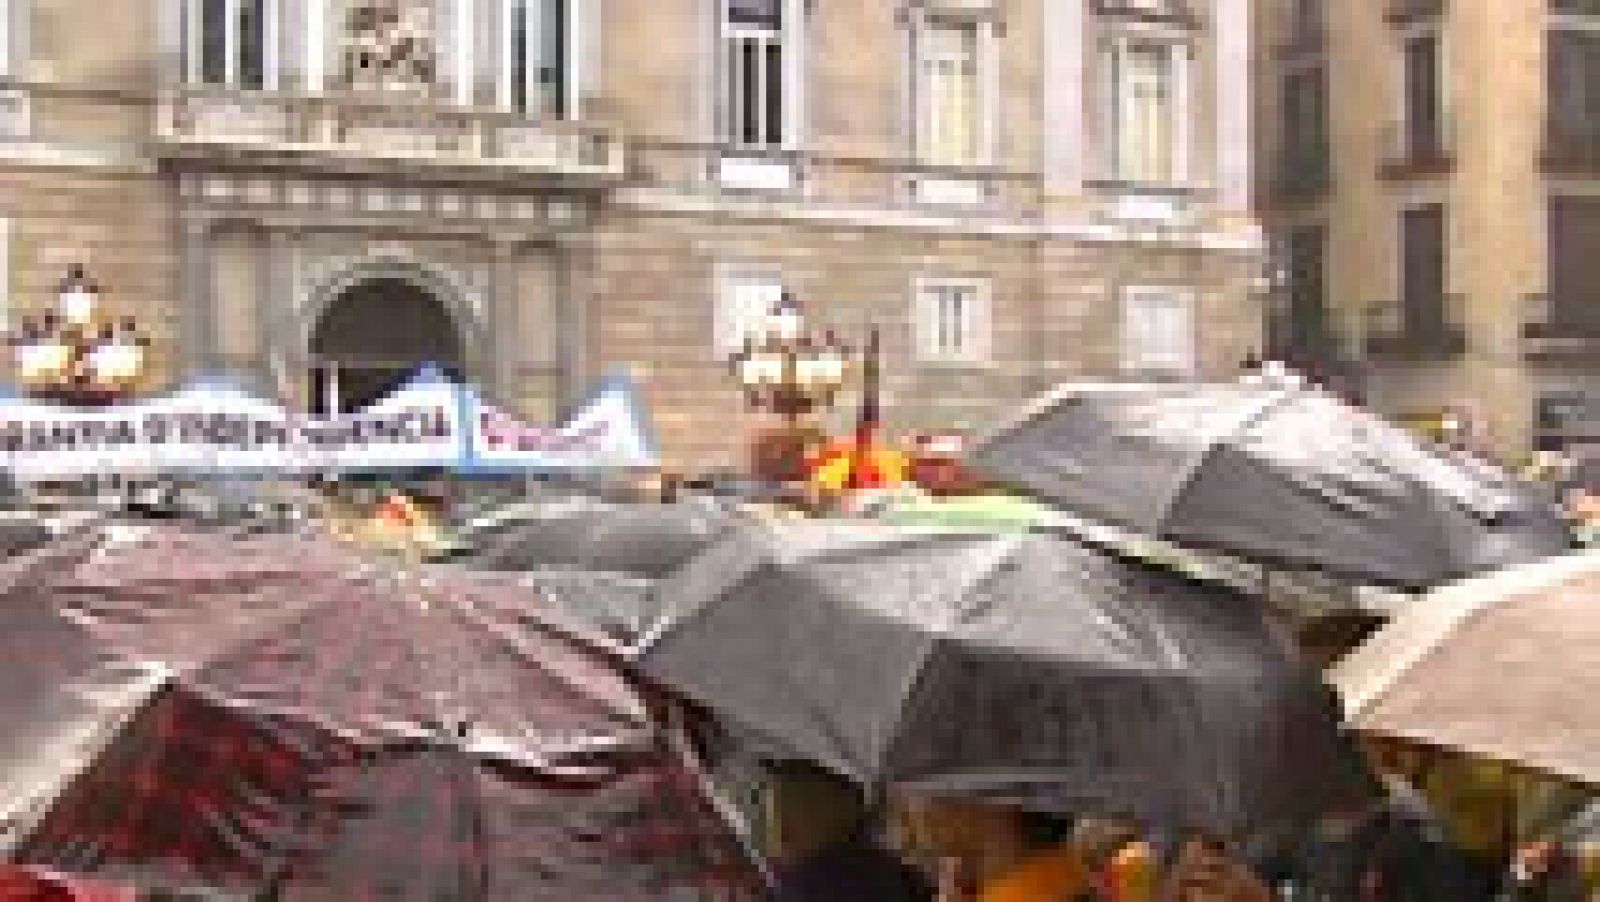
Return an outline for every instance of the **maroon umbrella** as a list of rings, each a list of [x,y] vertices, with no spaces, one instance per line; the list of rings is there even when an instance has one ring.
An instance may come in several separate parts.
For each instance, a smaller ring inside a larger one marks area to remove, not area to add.
[[[94,647],[99,670],[143,664],[159,675],[92,714],[79,757],[49,769],[16,757],[0,763],[0,782],[29,786],[38,797],[22,827],[0,849],[16,862],[164,886],[286,899],[637,900],[668,898],[740,899],[760,894],[761,877],[689,759],[642,697],[599,651],[524,616],[515,631],[479,611],[469,592],[445,574],[405,577],[319,540],[287,535],[237,539],[162,528],[0,598],[0,636],[15,619],[41,641],[12,651],[39,660]],[[17,718],[47,716],[57,705],[12,701]],[[36,685],[35,698],[49,698],[59,687]]]

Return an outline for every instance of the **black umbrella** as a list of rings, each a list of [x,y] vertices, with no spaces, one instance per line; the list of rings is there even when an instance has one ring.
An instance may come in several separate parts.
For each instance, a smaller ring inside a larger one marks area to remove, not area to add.
[[[664,618],[641,642],[637,662],[645,673],[738,726],[754,730],[796,755],[868,785],[977,796],[1054,811],[1131,815],[1155,823],[1232,830],[1298,819],[1318,809],[1347,773],[1333,696],[1272,637],[1256,600],[1058,536],[974,534],[856,523],[810,522],[739,529],[658,586]]]
[[[539,570],[544,568],[619,573],[652,579],[670,572],[714,541],[735,516],[714,499],[696,497],[674,504],[617,504],[584,496],[557,500],[524,503],[485,513],[458,533],[457,539],[468,547],[460,559],[468,565],[491,570]]]
[[[1420,589],[1487,569],[1535,560],[1564,550],[1567,541],[1553,499],[1479,459],[1430,447],[1380,418],[1318,390],[1266,380],[1233,385],[1067,386],[1036,403],[1025,415],[978,444],[970,464],[988,477],[1026,490],[1068,510],[1168,541],[1232,553],[1266,563],[1319,569],[1358,581]]]

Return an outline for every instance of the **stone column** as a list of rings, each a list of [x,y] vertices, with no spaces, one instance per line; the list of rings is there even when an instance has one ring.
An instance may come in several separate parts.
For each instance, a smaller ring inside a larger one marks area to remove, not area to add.
[[[509,407],[515,407],[520,400],[521,352],[520,294],[521,246],[519,239],[508,236],[495,236],[491,246],[491,272],[489,296],[486,300],[485,325],[488,331],[487,347],[481,352],[486,358],[485,367],[489,390]]]
[[[209,370],[217,364],[217,338],[215,326],[215,286],[214,247],[212,239],[214,224],[208,215],[194,211],[185,211],[180,218],[180,240],[181,352],[176,374],[181,379],[196,371]]]
[[[311,93],[319,93],[325,90],[329,52],[328,39],[328,0],[306,0],[303,68],[305,89]]]
[[[1256,95],[1250,81],[1252,72],[1252,4],[1247,0],[1216,0],[1213,32],[1215,37],[1213,82],[1216,90],[1215,153],[1218,202],[1229,212],[1250,210],[1252,191],[1252,104]]]
[[[477,40],[475,10],[475,0],[457,0],[454,9],[454,83],[455,99],[458,105],[471,106],[475,102],[477,70],[476,53]]]
[[[263,85],[265,90],[276,91],[282,87],[283,57],[283,0],[264,0],[263,7],[264,22],[262,23],[264,48],[263,61]]]
[[[293,229],[269,224],[261,237],[259,279],[254,315],[256,322],[257,366],[262,389],[291,407],[299,402],[299,384],[303,365],[300,361],[298,337],[293,330],[295,247],[299,237]]]
[[[809,128],[807,98],[811,70],[808,42],[809,24],[804,0],[784,0],[783,21],[785,45],[783,59],[785,100],[784,121],[784,135],[787,146],[798,149],[805,148]]]
[[[1043,83],[1044,174],[1045,182],[1064,194],[1078,194],[1086,177],[1086,156],[1084,138],[1086,131],[1086,97],[1084,86],[1086,68],[1085,33],[1088,24],[1085,0],[1045,0],[1040,40],[1046,74]]]
[[[556,367],[559,373],[559,400],[564,403],[574,403],[588,388],[592,363],[588,308],[596,285],[596,251],[592,238],[568,236],[558,240],[552,252],[551,281],[555,296],[553,305],[556,311],[554,327],[558,330]]]

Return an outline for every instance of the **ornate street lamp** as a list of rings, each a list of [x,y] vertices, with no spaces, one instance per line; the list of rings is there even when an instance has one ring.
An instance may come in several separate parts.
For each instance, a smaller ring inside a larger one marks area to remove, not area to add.
[[[759,435],[752,450],[752,470],[757,477],[776,482],[798,482],[806,477],[805,458],[809,445],[821,435],[803,421],[811,415],[832,405],[846,382],[850,351],[831,329],[815,336],[806,327],[803,313],[795,299],[786,293],[767,315],[757,334],[747,336],[742,350],[731,359],[731,366],[753,410],[770,412],[780,417],[782,426]]]
[[[93,406],[112,403],[126,396],[144,375],[149,343],[132,317],[112,318],[102,315],[99,285],[87,278],[82,267],[74,265],[60,285],[57,311],[36,318],[25,318],[10,339],[23,388],[35,396],[77,406]]]

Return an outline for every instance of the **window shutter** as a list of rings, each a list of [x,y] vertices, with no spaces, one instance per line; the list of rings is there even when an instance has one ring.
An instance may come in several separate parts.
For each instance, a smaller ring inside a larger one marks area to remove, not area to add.
[[[991,285],[979,282],[974,288],[970,304],[971,329],[969,333],[970,347],[967,356],[971,362],[987,362],[993,359],[994,332],[993,297]]]
[[[1101,136],[1101,170],[1106,178],[1119,179],[1123,174],[1122,157],[1124,140],[1121,134],[1123,90],[1120,79],[1118,42],[1108,41],[1101,45],[1100,61],[1102,101],[1100,105],[1102,121]]]
[[[1123,301],[1124,319],[1124,366],[1130,370],[1186,376],[1192,374],[1195,362],[1192,299],[1187,291],[1153,288],[1131,288],[1126,290]]]

